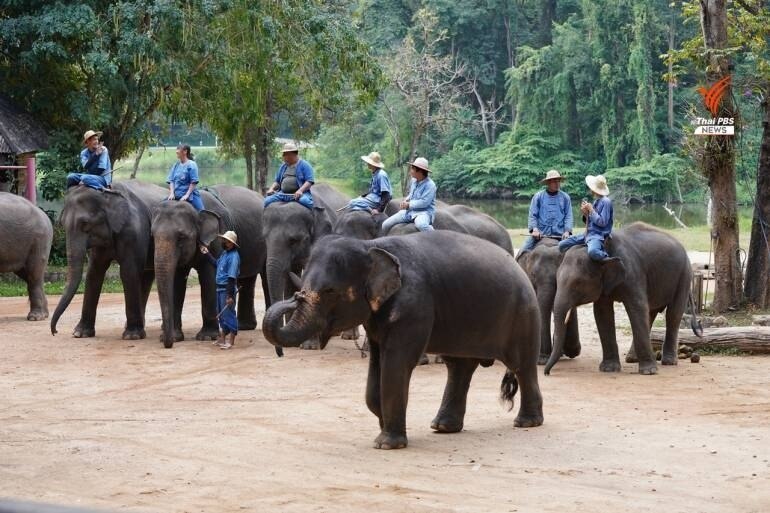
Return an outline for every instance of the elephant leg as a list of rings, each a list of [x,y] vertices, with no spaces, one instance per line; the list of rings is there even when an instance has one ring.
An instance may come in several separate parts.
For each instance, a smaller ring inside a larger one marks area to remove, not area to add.
[[[600,367],[600,371],[605,372],[620,372],[621,368],[617,347],[613,301],[605,298],[601,298],[594,303],[594,315],[602,347],[603,357]]]
[[[358,326],[357,326],[352,329],[343,331],[341,334],[341,338],[345,340],[357,340],[360,336],[358,328]]]
[[[142,274],[141,293],[142,319],[146,319],[146,306],[148,301],[152,286],[155,276],[154,269],[146,269]]]
[[[646,298],[638,298],[633,300],[627,301],[624,305],[631,323],[634,348],[639,362],[639,373],[649,375],[657,373],[657,367],[651,345],[650,340],[650,325],[649,323],[650,313]]]
[[[687,304],[688,298],[682,300],[674,303],[667,306],[665,315],[666,321],[666,331],[665,338],[662,349],[662,359],[661,363],[664,365],[678,365],[678,341],[679,327]]]
[[[581,346],[579,333],[578,316],[577,308],[573,308],[566,327],[565,336],[564,355],[570,358],[576,358],[581,352]]]
[[[240,287],[237,308],[237,314],[239,331],[244,330],[252,330],[256,329],[257,325],[254,303],[254,294],[256,279],[256,275],[244,278],[239,278],[238,283]]]
[[[542,407],[543,403],[538,381],[536,366],[519,366],[515,373],[516,378],[518,382],[521,396],[521,401],[519,411],[514,421],[514,427],[534,427],[542,425],[544,419]]]
[[[537,365],[545,365],[549,359],[552,349],[551,338],[551,313],[555,294],[548,294],[542,292],[538,299],[541,321],[541,334],[540,347]],[[566,341],[565,343],[565,353],[567,350]]]
[[[207,262],[204,262],[195,268],[198,274],[201,297],[201,308],[202,326],[196,335],[196,340],[217,340],[219,333],[219,325],[217,317],[217,304],[216,293],[215,268]]]
[[[380,367],[380,346],[375,342],[370,340],[370,349],[369,366],[366,391],[366,404],[370,411],[378,418],[381,430],[383,427],[382,408],[380,392],[380,384],[381,380]]]
[[[45,320],[48,316],[48,310],[47,299],[44,290],[44,276],[47,260],[37,259],[30,259],[24,272],[25,276],[24,278],[27,284],[28,295],[30,303],[30,310],[27,316],[28,320],[34,321]]]
[[[81,318],[73,331],[74,338],[86,338],[95,336],[95,322],[96,312],[106,272],[111,262],[111,257],[93,250],[89,256],[89,263],[86,275],[85,288],[81,313]]]
[[[182,327],[182,312],[186,295],[187,283],[190,269],[177,269],[174,278],[174,314],[173,318],[174,340],[175,342],[184,340],[185,339]]]
[[[127,261],[120,264],[120,275],[124,290],[126,319],[126,323],[122,338],[125,340],[131,340],[144,339],[146,335],[144,327],[143,286],[142,280],[143,272],[143,267],[132,261]]]
[[[633,340],[627,352],[625,359],[626,363],[638,363],[638,358],[634,347]],[[654,322],[659,312],[657,311],[650,311],[649,318],[649,325],[651,329]]]
[[[447,368],[447,380],[441,405],[437,414],[431,423],[431,429],[441,433],[454,433],[462,430],[466,408],[467,395],[473,374],[479,364],[479,360],[444,356],[443,360]]]
[[[396,449],[406,447],[408,443],[406,432],[406,413],[409,384],[412,372],[416,366],[429,338],[431,320],[404,319],[390,329],[385,342],[380,345],[380,398],[382,414],[382,429],[380,435],[375,439],[374,447],[380,449]]]

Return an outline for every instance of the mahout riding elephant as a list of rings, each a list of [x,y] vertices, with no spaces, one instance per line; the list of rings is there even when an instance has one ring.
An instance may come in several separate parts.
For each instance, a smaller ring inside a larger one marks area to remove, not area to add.
[[[88,253],[88,265],[81,317],[73,332],[75,338],[95,336],[95,323],[97,306],[106,272],[112,261],[118,262],[125,296],[126,323],[122,339],[145,339],[145,308],[154,276],[152,259],[153,249],[150,226],[151,220],[151,209],[166,197],[167,191],[160,187],[132,180],[112,183],[112,190],[97,190],[84,186],[73,187],[66,194],[60,221],[65,230],[68,262],[67,282],[63,293],[51,319],[51,332],[55,335],[57,322],[70,303],[82,279],[84,260]]]
[[[172,347],[174,342],[184,340],[181,317],[189,271],[196,268],[201,289],[202,326],[196,335],[196,340],[215,340],[218,334],[215,269],[198,249],[200,243],[211,244],[212,253],[218,255],[222,248],[216,235],[234,229],[238,237],[240,260],[238,322],[240,330],[253,330],[257,324],[254,306],[254,292],[257,274],[261,275],[266,306],[270,306],[265,274],[266,248],[262,227],[263,199],[261,195],[244,187],[218,184],[200,191],[205,210],[199,212],[187,201],[167,201],[156,207],[152,221],[152,232],[155,246],[154,265],[163,322],[161,340],[166,348]]]
[[[430,427],[439,432],[457,432],[463,428],[467,394],[472,376],[478,365],[489,366],[496,360],[501,360],[507,369],[502,381],[501,397],[511,402],[519,385],[522,392],[520,409],[513,425],[520,427],[538,426],[543,423],[542,400],[537,379],[540,321],[535,293],[526,276],[509,253],[490,243],[467,235],[446,231],[435,231],[413,236],[394,236],[365,241],[333,235],[323,239],[314,247],[300,284],[301,289],[293,298],[273,304],[263,318],[263,334],[273,345],[295,347],[314,334],[319,334],[322,349],[332,336],[360,324],[364,325],[371,344],[371,351],[366,396],[367,407],[379,418],[381,431],[374,443],[375,448],[392,449],[405,447],[407,443],[405,415],[411,374],[423,352],[441,354],[447,366],[448,378],[441,406]],[[289,322],[282,327],[283,315],[291,315]]]
[[[618,301],[623,303],[630,319],[633,336],[633,346],[639,362],[639,374],[657,374],[657,367],[650,341],[651,327],[656,315],[666,310],[666,334],[662,354],[662,365],[677,365],[678,327],[691,295],[691,265],[685,249],[675,238],[645,223],[635,223],[613,232],[611,239],[605,243],[606,252],[620,259],[602,263],[589,259],[585,246],[575,246],[566,252],[557,273],[557,289],[554,304],[554,317],[555,331],[553,349],[545,368],[547,375],[562,354],[565,346],[565,325],[567,317],[580,305],[593,302],[594,314],[603,350],[603,358],[599,368],[604,372],[619,372],[621,368],[616,340],[613,302]],[[692,330],[698,334],[695,323]]]
[[[538,359],[538,365],[545,365],[551,353],[551,318],[557,287],[557,271],[564,255],[559,251],[557,239],[544,238],[531,250],[518,252],[516,259],[529,278],[537,295],[540,310],[541,322],[541,334],[540,353]],[[573,309],[567,323],[565,337],[564,354],[570,358],[575,358],[580,354],[581,348],[579,334],[577,310]]]
[[[0,265],[0,272],[12,272],[26,282],[30,307],[27,319],[32,321],[45,320],[48,316],[48,304],[44,289],[44,278],[53,237],[53,228],[51,222],[44,212],[24,198],[5,192],[0,192]]]
[[[324,235],[330,234],[337,217],[336,211],[346,205],[349,199],[328,184],[316,184],[311,189],[314,205],[312,211],[295,201],[289,202],[277,202],[264,209],[263,218],[263,232],[267,251],[266,272],[271,305],[290,296],[296,291],[296,287],[290,278],[290,271],[300,276],[310,254],[311,246]],[[317,348],[318,344],[316,340],[309,340],[302,348]]]

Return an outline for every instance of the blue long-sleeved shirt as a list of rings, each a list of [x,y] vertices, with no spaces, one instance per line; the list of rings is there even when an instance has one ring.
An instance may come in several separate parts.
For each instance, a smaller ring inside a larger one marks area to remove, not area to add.
[[[553,195],[549,194],[545,189],[535,194],[530,204],[528,223],[528,229],[531,233],[536,227],[544,236],[560,236],[565,232],[572,232],[573,228],[573,215],[572,211],[571,200],[568,194],[562,191],[558,191]]]
[[[80,154],[80,160],[83,167],[88,174],[99,175],[103,177],[108,185],[112,182],[111,164],[109,156],[108,149],[104,146],[102,153],[98,155],[87,148],[83,149]]]
[[[596,199],[593,205],[593,210],[588,217],[587,238],[597,238],[606,239],[611,233],[613,225],[613,209],[612,202],[607,196]]]
[[[412,177],[409,194],[406,198],[409,202],[408,213],[428,213],[433,218],[435,211],[436,185],[429,177],[427,177],[419,182]]]

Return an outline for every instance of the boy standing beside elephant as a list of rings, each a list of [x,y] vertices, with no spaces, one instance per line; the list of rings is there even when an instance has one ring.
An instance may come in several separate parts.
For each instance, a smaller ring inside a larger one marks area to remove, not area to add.
[[[588,175],[585,180],[594,197],[593,205],[586,201],[581,202],[580,209],[586,220],[586,230],[584,234],[575,235],[559,242],[559,251],[565,252],[574,245],[586,244],[589,257],[593,260],[602,263],[618,259],[608,255],[604,249],[604,241],[611,236],[613,224],[613,208],[611,200],[608,198],[609,192],[605,177],[601,175],[596,176]]]
[[[234,344],[238,329],[238,322],[235,307],[236,296],[237,292],[236,283],[240,270],[240,256],[238,251],[237,236],[233,230],[217,236],[222,239],[225,251],[216,260],[211,256],[206,246],[200,246],[201,253],[207,256],[211,264],[216,266],[216,284],[218,317],[220,326],[220,334],[214,344],[223,349],[230,349]]]

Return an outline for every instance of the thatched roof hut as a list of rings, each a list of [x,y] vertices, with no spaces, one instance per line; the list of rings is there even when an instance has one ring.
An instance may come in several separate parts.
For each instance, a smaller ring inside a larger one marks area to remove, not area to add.
[[[19,108],[7,97],[0,93],[0,154],[23,155],[47,149],[48,145],[47,134],[42,128],[30,115]]]

